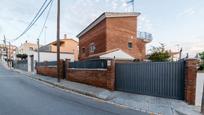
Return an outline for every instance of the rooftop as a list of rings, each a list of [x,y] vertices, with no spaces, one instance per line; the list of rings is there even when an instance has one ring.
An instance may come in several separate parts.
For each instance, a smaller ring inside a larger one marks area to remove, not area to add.
[[[104,12],[104,13],[97,18],[97,19],[87,26],[84,30],[80,32],[77,36],[79,38],[83,35],[90,30],[99,23],[106,18],[122,17],[131,17],[138,16],[141,14],[138,12]]]

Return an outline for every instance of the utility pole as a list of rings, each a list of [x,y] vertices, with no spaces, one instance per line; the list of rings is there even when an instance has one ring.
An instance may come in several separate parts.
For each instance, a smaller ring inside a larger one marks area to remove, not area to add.
[[[4,34],[4,41],[6,53],[6,58],[7,64],[9,67],[8,60],[8,49],[6,45],[6,38]]]
[[[38,55],[38,64],[40,62],[40,58],[39,47],[39,37],[37,40],[37,44],[38,50],[37,49],[38,53],[37,51]]]
[[[182,48],[179,50],[179,61],[181,59],[182,51],[183,51]]]
[[[8,51],[9,58],[8,63],[9,61],[9,66],[11,69],[11,43],[9,41],[9,53]]]
[[[58,78],[58,82],[60,82],[60,0],[57,0],[57,68]]]
[[[45,26],[44,29],[44,44],[48,43],[46,41],[47,37],[46,39],[47,35],[46,33],[47,29],[47,26]]]

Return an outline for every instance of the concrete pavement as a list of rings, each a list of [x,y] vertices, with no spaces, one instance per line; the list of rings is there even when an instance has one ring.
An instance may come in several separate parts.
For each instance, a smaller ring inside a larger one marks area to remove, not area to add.
[[[77,94],[66,92],[55,87],[43,84],[34,80],[30,79],[24,75],[13,71],[10,71],[6,69],[2,66],[0,64],[0,115],[17,115],[15,114],[22,115],[118,115],[116,114],[125,115],[145,115],[146,113],[141,112],[133,110],[126,108],[119,107],[112,104],[106,103],[97,99],[90,98],[85,96],[82,96]]]

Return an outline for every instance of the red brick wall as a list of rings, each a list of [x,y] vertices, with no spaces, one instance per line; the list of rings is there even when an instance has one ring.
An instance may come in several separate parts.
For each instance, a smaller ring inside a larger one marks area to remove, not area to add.
[[[79,48],[80,52],[79,55],[79,59],[82,60],[86,58],[90,55],[99,53],[118,48],[122,49],[124,51],[137,59],[144,59],[145,57],[145,51],[146,51],[145,47],[145,43],[140,40],[136,39],[137,25],[137,17],[119,17],[115,18],[107,18],[98,24],[93,28],[87,32],[87,33],[80,37],[79,42]],[[96,50],[94,53],[90,53],[89,50],[89,44],[93,42],[96,46]],[[132,42],[133,48],[129,49],[128,46],[128,42]],[[83,47],[86,48],[86,53],[82,54],[82,49]]]
[[[99,70],[95,69],[70,69],[72,68],[67,69],[67,74],[66,79],[72,81],[81,83],[85,83],[86,84],[95,86],[105,88],[110,90],[114,90],[115,88],[115,63],[116,62],[112,61],[111,66],[110,66],[106,69]]]
[[[123,50],[124,51],[137,59],[141,59],[141,60],[145,58],[145,43],[140,40],[136,39],[137,37],[137,33],[136,35],[137,29],[137,17],[120,17],[118,18],[107,18],[107,31],[106,29],[107,34],[106,41],[107,41],[106,50],[110,50],[112,49],[119,48]],[[133,47],[134,48],[128,48],[128,42],[131,42]]]
[[[40,66],[36,67],[36,70],[37,74],[46,75],[44,76],[49,76],[53,77],[58,78],[57,69],[57,67],[45,66]],[[65,62],[62,60],[59,61],[60,65],[59,63],[60,67],[60,76],[61,80],[63,78],[65,78]],[[48,62],[44,62],[45,64]]]
[[[185,94],[185,101],[189,104],[190,104],[194,105],[195,103],[196,86],[197,68],[198,60],[194,59],[188,59],[186,60],[185,75],[185,92],[184,90]]]
[[[106,48],[105,49],[106,45],[105,47],[106,43],[105,45],[106,39],[105,40],[106,36],[106,20],[104,20],[98,24],[88,32],[81,37],[80,36],[79,43],[79,60],[81,60],[87,57],[91,54],[94,54],[89,52],[89,47],[90,43],[94,42],[96,46],[96,50],[95,53],[105,52]],[[85,48],[86,53],[82,53],[82,48]]]
[[[46,75],[44,76],[49,76],[57,78],[57,68],[55,67],[38,67],[36,68],[37,74]]]
[[[71,81],[83,83],[96,86],[100,87],[107,88],[107,76],[106,74],[107,70],[88,70],[82,69],[84,70],[80,69],[82,70],[76,69],[67,69],[68,75],[67,79]]]

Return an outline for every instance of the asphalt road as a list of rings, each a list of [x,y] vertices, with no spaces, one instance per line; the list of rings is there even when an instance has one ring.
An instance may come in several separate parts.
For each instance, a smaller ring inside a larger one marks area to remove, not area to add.
[[[124,108],[103,102],[96,99],[93,99],[75,94],[66,92],[57,88],[49,86],[37,81],[31,79],[27,77],[26,76],[6,69],[0,64],[0,115],[119,115],[144,115],[146,114],[140,112],[125,108]]]

